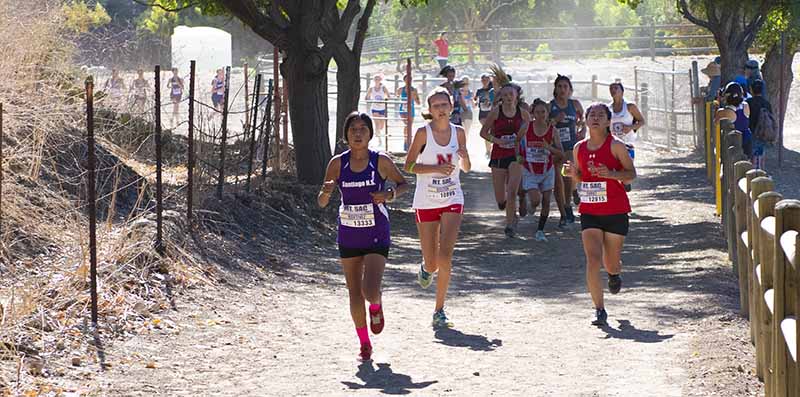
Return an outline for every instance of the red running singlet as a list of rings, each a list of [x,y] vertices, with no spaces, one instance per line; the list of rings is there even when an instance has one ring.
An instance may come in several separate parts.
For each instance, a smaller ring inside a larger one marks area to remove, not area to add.
[[[548,171],[553,167],[553,155],[545,146],[551,145],[553,141],[554,126],[550,126],[545,134],[541,137],[536,135],[534,131],[534,124],[530,123],[524,140],[520,143],[519,152],[523,159],[523,166],[532,173],[539,175],[543,174]]]
[[[595,151],[589,151],[588,146],[588,138],[579,143],[578,154],[578,159],[580,163],[581,181],[577,186],[581,199],[579,210],[581,214],[598,215],[609,215],[626,214],[631,211],[630,203],[622,181],[599,177],[593,170],[601,165],[605,165],[610,171],[623,171],[622,163],[612,154],[611,145],[616,139],[609,133],[602,146]]]
[[[522,123],[522,117],[519,107],[516,108],[516,112],[514,116],[510,118],[506,116],[500,107],[498,117],[494,122],[493,131],[494,136],[504,141],[503,145],[493,144],[490,158],[494,160],[517,156],[515,148],[516,144],[514,136],[519,130]]]

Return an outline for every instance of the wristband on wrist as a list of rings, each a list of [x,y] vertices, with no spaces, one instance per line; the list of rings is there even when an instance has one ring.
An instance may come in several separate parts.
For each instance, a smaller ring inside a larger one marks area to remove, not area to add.
[[[414,168],[416,164],[415,162],[412,162],[409,167],[408,170],[409,168],[409,173],[414,173]]]

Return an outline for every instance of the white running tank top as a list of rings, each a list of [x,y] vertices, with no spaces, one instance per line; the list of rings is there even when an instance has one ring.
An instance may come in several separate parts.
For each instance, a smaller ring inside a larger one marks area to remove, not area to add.
[[[456,165],[454,171],[449,175],[430,173],[416,174],[416,187],[412,207],[416,209],[431,209],[447,207],[456,204],[464,205],[464,197],[460,182],[460,169],[458,165],[459,159],[457,152],[459,146],[456,125],[450,124],[451,135],[450,140],[446,146],[441,146],[435,141],[430,124],[426,124],[426,146],[417,159],[417,164],[430,165],[438,165],[447,162],[451,162]]]
[[[623,135],[623,126],[632,126],[634,122],[633,116],[628,109],[628,104],[623,98],[622,109],[619,113],[614,111],[613,102],[609,103],[608,106],[612,113],[610,126],[612,134],[627,144],[633,144],[636,139],[636,133],[632,131],[629,133]]]
[[[371,100],[376,101],[384,101],[384,86],[379,87],[372,88]],[[371,110],[375,110],[382,111],[386,109],[386,105],[384,103],[380,103],[372,102],[370,108]]]

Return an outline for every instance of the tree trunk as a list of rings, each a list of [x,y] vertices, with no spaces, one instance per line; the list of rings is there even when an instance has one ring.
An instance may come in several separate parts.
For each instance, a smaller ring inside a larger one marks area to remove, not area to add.
[[[723,28],[721,32],[715,32],[714,37],[720,51],[721,65],[721,79],[723,85],[733,80],[736,75],[743,74],[743,67],[748,58],[747,50],[749,46],[741,45],[737,46],[738,37],[726,31],[736,26],[729,26],[727,29]]]
[[[789,96],[789,90],[793,81],[792,62],[797,49],[797,44],[787,40],[785,52],[784,63],[781,65],[781,50],[779,41],[768,49],[766,54],[765,61],[762,67],[762,74],[766,85],[767,91],[766,95],[768,100],[772,105],[773,111],[777,118],[781,109],[787,109],[787,105]],[[784,77],[783,88],[784,95],[782,107],[780,105],[780,88],[781,66],[783,69]]]
[[[318,49],[308,49],[301,45],[286,49],[287,56],[281,66],[281,72],[285,79],[289,97],[289,110],[292,134],[295,151],[297,178],[302,182],[310,184],[318,184],[322,182],[327,165],[331,157],[328,130],[327,73],[328,60],[321,53]]]
[[[348,114],[358,109],[358,105],[360,94],[360,63],[346,45],[342,43],[334,53],[337,66],[337,95],[336,146],[336,153],[340,153],[346,149],[346,145],[343,144],[344,133],[343,126],[344,121]]]

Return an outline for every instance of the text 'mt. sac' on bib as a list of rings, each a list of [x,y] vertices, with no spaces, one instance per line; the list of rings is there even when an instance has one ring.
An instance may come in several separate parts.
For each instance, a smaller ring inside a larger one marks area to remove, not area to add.
[[[451,177],[443,177],[441,178],[432,178],[427,189],[429,198],[436,201],[446,200],[457,195],[457,186]]]
[[[579,186],[579,195],[582,203],[604,203],[608,202],[607,185],[606,181],[602,181],[598,182],[581,182]]]
[[[343,226],[358,228],[366,228],[375,226],[375,222],[374,207],[372,203],[367,204],[355,205],[343,205],[340,210],[340,221]]]

